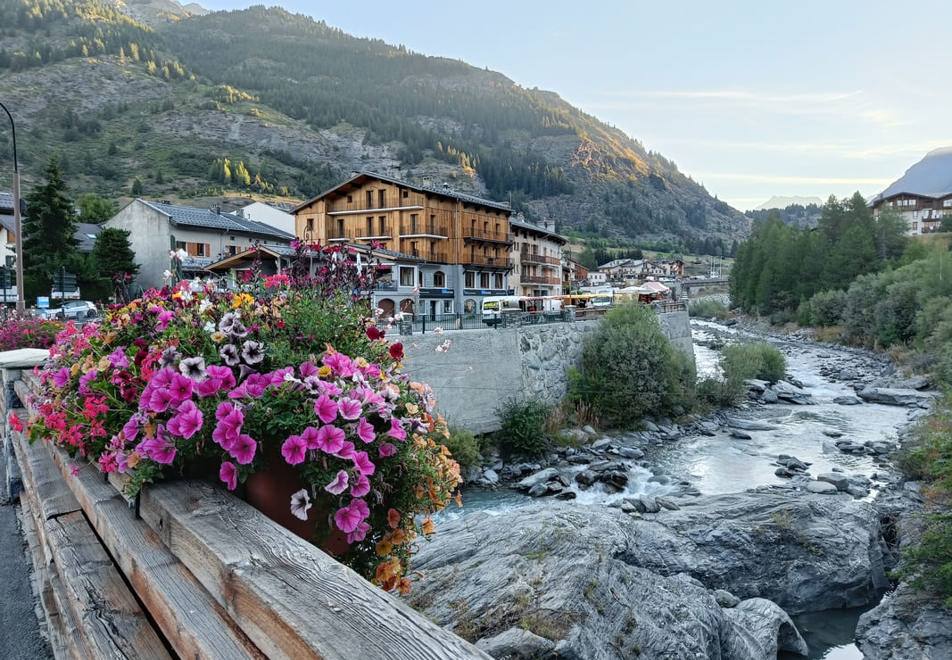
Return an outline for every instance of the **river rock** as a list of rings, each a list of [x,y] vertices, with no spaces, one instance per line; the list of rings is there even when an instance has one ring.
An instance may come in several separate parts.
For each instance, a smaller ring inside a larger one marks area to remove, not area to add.
[[[867,660],[906,660],[912,658],[933,659],[952,658],[952,612],[941,607],[940,602],[928,600],[905,584],[900,584],[895,591],[885,597],[877,606],[860,617],[856,631],[857,646]]]
[[[774,425],[756,420],[750,420],[729,416],[725,417],[726,425],[731,428],[749,431],[770,431],[779,429]]]
[[[631,447],[619,447],[617,451],[619,456],[627,459],[638,460],[642,459],[645,455],[643,451],[637,448]]]
[[[736,607],[725,610],[725,614],[736,622],[739,627],[749,633],[750,639],[735,639],[738,646],[744,646],[739,650],[730,649],[725,655],[743,655],[758,644],[762,644],[764,658],[776,658],[778,651],[786,651],[805,656],[809,653],[809,648],[790,618],[778,605],[769,600],[761,598],[752,598],[740,602]],[[763,642],[769,640],[768,644]]]
[[[488,468],[483,471],[480,479],[478,480],[481,485],[493,487],[499,484],[500,478],[497,472],[490,468]]]
[[[791,613],[857,606],[870,602],[886,588],[879,514],[869,503],[810,494],[740,493],[700,498],[662,516],[640,519],[608,507],[547,502],[545,506],[526,506],[502,515],[475,513],[442,523],[432,542],[423,544],[413,564],[428,577],[414,586],[410,601],[439,624],[469,635],[470,639],[490,638],[517,626],[555,642],[559,657],[621,659],[639,655],[649,658],[775,658],[777,648],[792,647],[778,614],[753,607],[752,612],[733,616],[719,606],[712,590],[723,589],[742,599],[767,598]]]
[[[812,493],[821,494],[833,494],[839,492],[839,490],[836,485],[825,481],[810,481],[805,486],[806,490]]]
[[[851,395],[842,395],[844,396],[839,396],[833,399],[834,403],[841,405],[857,405],[862,403],[862,401],[859,397]]]
[[[475,645],[494,658],[513,660],[531,660],[544,657],[555,648],[555,643],[522,628],[513,627],[493,637],[478,640]]]
[[[931,392],[922,392],[914,389],[904,388],[866,387],[858,392],[858,396],[865,401],[887,405],[908,406],[926,405],[933,401],[936,395]]]
[[[536,485],[543,484],[557,477],[559,472],[554,468],[546,468],[526,477],[516,484],[516,489],[523,491],[531,491]]]
[[[730,436],[737,439],[749,440],[753,438],[749,433],[736,429],[732,429],[730,432]]]
[[[715,589],[713,594],[718,605],[724,608],[732,608],[737,606],[742,601],[740,599],[724,589]]]
[[[816,479],[820,482],[826,482],[831,484],[836,487],[837,490],[842,491],[846,491],[850,484],[849,478],[845,474],[832,472],[830,473],[824,473],[817,475]]]

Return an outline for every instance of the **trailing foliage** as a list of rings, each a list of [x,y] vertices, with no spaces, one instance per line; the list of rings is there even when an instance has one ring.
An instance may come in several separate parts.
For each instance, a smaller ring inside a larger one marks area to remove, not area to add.
[[[529,458],[542,456],[549,447],[549,439],[544,429],[551,410],[550,406],[536,399],[528,399],[524,401],[511,400],[504,403],[498,412],[500,417],[501,425],[497,435],[499,449],[504,457],[521,456]]]
[[[443,443],[449,450],[453,459],[460,465],[461,475],[471,468],[480,466],[482,459],[478,441],[472,433],[465,429],[451,426],[449,430],[449,436],[444,439]]]
[[[579,376],[571,382],[572,396],[591,405],[602,424],[610,428],[633,428],[646,415],[679,415],[693,405],[695,375],[692,361],[672,347],[662,330],[654,312],[646,306],[634,303],[613,308],[604,318],[598,329],[586,336],[583,346]]]

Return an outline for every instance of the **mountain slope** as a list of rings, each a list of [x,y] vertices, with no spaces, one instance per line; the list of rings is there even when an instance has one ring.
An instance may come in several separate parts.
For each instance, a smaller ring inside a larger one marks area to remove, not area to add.
[[[40,161],[50,152],[64,153],[69,178],[114,197],[126,192],[135,176],[143,185],[143,194],[181,198],[231,188],[262,194],[314,195],[359,169],[374,170],[414,181],[449,184],[459,190],[510,201],[531,218],[553,218],[560,227],[603,236],[694,241],[713,236],[736,238],[746,234],[750,221],[709,194],[662,156],[647,152],[638,142],[573,107],[552,92],[526,90],[500,74],[444,58],[422,56],[375,40],[354,38],[323,23],[276,8],[199,14],[195,8],[177,13],[157,2],[116,3],[144,17],[144,4],[166,12],[149,19],[155,29],[118,14],[114,8],[97,1],[25,0],[23,8],[0,7],[1,24],[17,26],[0,32],[0,86],[10,91]]]

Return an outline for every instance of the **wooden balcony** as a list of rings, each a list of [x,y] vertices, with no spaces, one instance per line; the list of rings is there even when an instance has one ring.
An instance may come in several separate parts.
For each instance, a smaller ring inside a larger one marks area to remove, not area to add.
[[[429,237],[448,238],[448,225],[439,223],[427,223],[419,222],[415,224],[408,222],[403,222],[400,227],[400,233],[401,237]]]
[[[512,237],[511,233],[490,231],[477,228],[466,228],[464,227],[462,231],[464,242],[486,242],[504,245],[512,245]]]
[[[480,254],[463,254],[460,258],[460,262],[466,264],[472,264],[494,266],[498,266],[508,268],[512,267],[507,256],[501,256],[497,257]]]
[[[343,231],[333,230],[328,232],[327,242],[368,241],[374,240],[381,241],[392,240],[392,235],[388,232],[389,228],[385,228],[384,233],[376,232],[369,232],[365,229],[361,230],[355,229],[344,229]]]
[[[430,262],[445,263],[449,263],[448,256],[446,252],[434,250],[408,250],[406,253],[412,256],[420,258]]]
[[[538,254],[523,250],[519,252],[521,263],[531,263],[553,265],[561,266],[561,259],[555,257]]]
[[[560,277],[550,276],[528,275],[521,275],[519,279],[521,283],[526,284],[560,285],[562,284]]]

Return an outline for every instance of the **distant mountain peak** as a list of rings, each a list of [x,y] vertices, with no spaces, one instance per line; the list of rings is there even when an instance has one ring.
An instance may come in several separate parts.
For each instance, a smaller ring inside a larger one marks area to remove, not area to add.
[[[773,196],[767,201],[758,206],[755,210],[783,209],[793,205],[807,206],[814,204],[819,206],[823,204],[823,200],[818,197],[788,196]]]
[[[887,187],[884,191],[873,197],[873,200],[888,198],[901,193],[919,195],[929,197],[941,197],[952,192],[952,147],[941,147],[928,152],[922,159],[907,169],[904,175]]]

